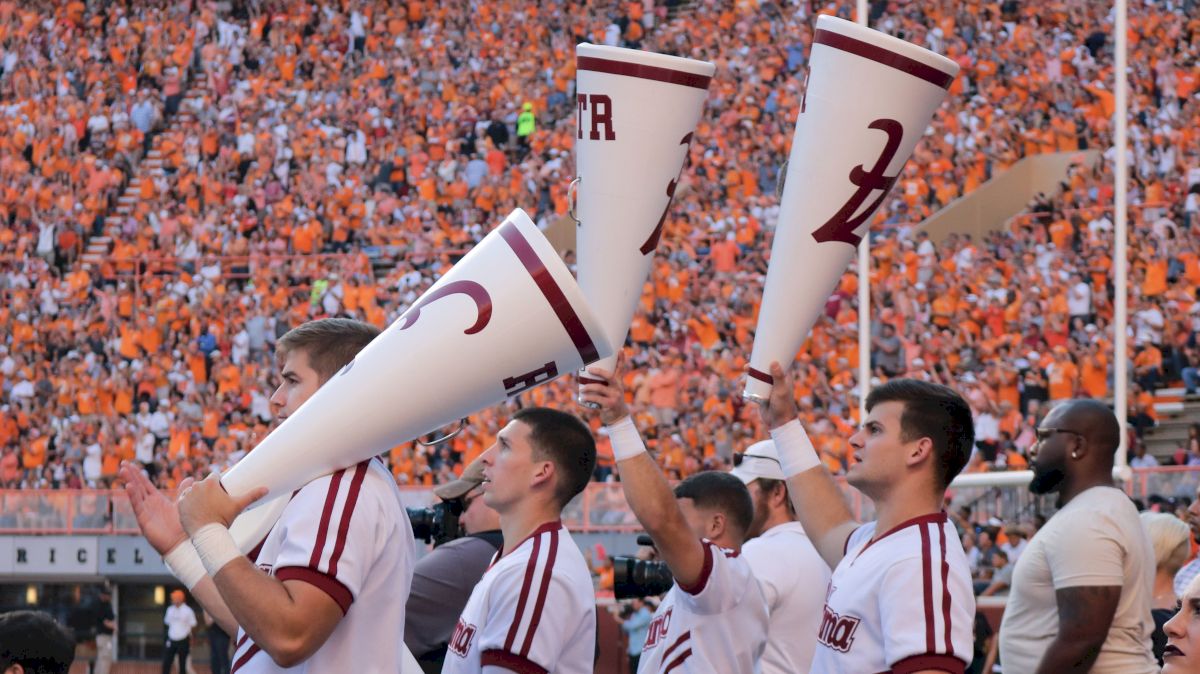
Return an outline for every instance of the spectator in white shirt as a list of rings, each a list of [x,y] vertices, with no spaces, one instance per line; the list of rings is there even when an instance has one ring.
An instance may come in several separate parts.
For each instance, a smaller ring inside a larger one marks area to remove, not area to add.
[[[172,605],[168,607],[165,615],[164,622],[167,626],[167,640],[162,667],[162,674],[170,674],[172,660],[178,657],[179,672],[185,672],[187,660],[190,649],[191,630],[196,627],[197,621],[195,613],[184,601],[185,596],[183,590],[174,590],[171,594]]]

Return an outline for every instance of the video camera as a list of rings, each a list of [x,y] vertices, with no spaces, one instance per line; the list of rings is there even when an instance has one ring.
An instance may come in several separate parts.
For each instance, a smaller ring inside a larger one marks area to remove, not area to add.
[[[674,585],[674,578],[666,563],[661,561],[647,560],[624,556],[612,556],[611,560],[613,564],[614,595],[617,600],[662,595]],[[648,536],[639,534],[637,541],[639,545],[653,546],[653,540]]]
[[[459,519],[464,510],[464,504],[462,499],[450,499],[426,508],[406,507],[415,538],[422,540],[426,543],[433,543],[435,547],[456,539],[462,535]]]

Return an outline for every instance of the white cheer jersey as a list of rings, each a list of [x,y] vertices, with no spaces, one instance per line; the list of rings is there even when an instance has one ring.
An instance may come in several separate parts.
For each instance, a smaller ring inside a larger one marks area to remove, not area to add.
[[[240,629],[231,671],[240,674],[289,672],[306,673],[344,672],[392,674],[399,671],[403,649],[404,611],[410,588],[416,553],[411,526],[393,478],[378,460],[373,459],[310,482],[296,493],[263,543],[255,562],[258,567],[282,581],[299,580],[318,587],[336,601],[345,614],[323,645],[303,663],[291,668],[280,667]]]
[[[595,593],[587,563],[565,527],[558,521],[542,525],[508,554],[496,557],[472,592],[450,640],[442,671],[446,674],[477,674],[486,666],[492,665],[523,673],[592,674],[596,645]],[[399,641],[402,632],[393,637]]]
[[[846,553],[832,574],[818,636],[812,672],[847,674],[906,673],[929,669],[961,674],[972,658],[975,603],[970,570],[956,530],[943,512],[910,519],[874,540],[876,522],[865,523],[847,539]]]
[[[676,583],[663,598],[648,629],[637,674],[748,674],[759,671],[759,661],[765,649],[768,630],[768,611],[762,592],[746,560],[737,553],[719,547],[705,539],[703,543],[705,558],[701,576],[693,587],[684,587]]]
[[[768,529],[759,536],[746,542],[742,549],[742,555],[750,565],[768,606],[769,628],[766,647],[760,662],[761,674],[791,674],[810,671],[821,620],[824,596],[828,587],[831,571],[812,543],[799,522],[788,522]]]

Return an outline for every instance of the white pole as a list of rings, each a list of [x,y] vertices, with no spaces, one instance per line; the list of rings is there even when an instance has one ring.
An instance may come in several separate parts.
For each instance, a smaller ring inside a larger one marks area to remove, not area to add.
[[[1127,195],[1128,181],[1127,146],[1127,0],[1115,0],[1115,139],[1115,246],[1113,271],[1115,292],[1114,343],[1114,405],[1116,415],[1122,429],[1115,465],[1120,468],[1127,466],[1127,435],[1125,431],[1127,420],[1128,374],[1128,355],[1127,336],[1128,314],[1127,282],[1128,270],[1127,245]]]
[[[866,419],[866,400],[870,390],[871,366],[870,353],[871,341],[870,298],[870,241],[868,228],[858,247],[858,325],[859,347],[859,370],[858,377],[860,422]],[[868,26],[868,9],[867,0],[857,0],[856,9],[856,22],[864,27]]]

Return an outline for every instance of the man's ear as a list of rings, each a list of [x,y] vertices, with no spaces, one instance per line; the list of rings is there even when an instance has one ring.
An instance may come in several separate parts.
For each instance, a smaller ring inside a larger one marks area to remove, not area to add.
[[[17,663],[14,663],[4,670],[3,674],[25,674],[25,671],[22,665]]]
[[[714,511],[707,517],[706,536],[709,540],[719,540],[726,530],[728,522],[725,514],[719,511]]]
[[[917,442],[912,444],[906,457],[906,465],[910,467],[916,466],[926,461],[932,461],[934,450],[932,439],[925,437],[921,437]]]
[[[771,492],[768,496],[769,502],[773,507],[788,507],[789,499],[786,482],[779,482],[773,487]]]
[[[552,489],[556,476],[556,465],[551,461],[539,461],[537,464],[530,483],[530,489],[535,488],[547,482]]]

